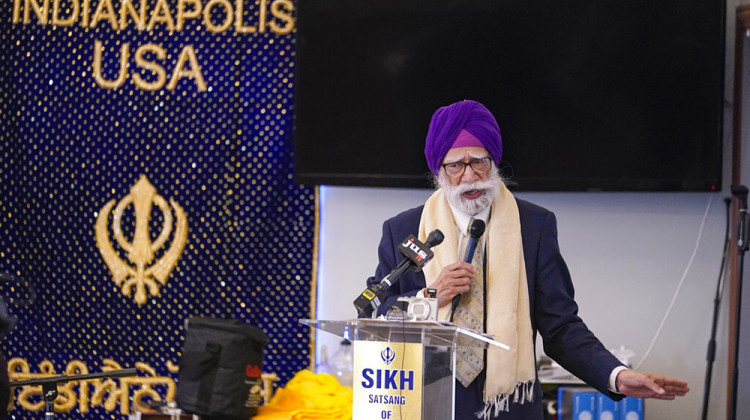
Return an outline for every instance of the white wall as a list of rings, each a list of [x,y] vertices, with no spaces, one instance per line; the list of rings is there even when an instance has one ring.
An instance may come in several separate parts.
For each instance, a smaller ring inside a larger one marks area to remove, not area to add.
[[[382,222],[401,211],[418,205],[424,202],[431,192],[424,190],[390,189],[377,189],[321,186],[320,191],[320,227],[317,308],[317,319],[336,320],[356,318],[357,314],[352,301],[365,289],[367,277],[373,276],[377,262],[377,249],[382,231]],[[322,345],[326,345],[329,357],[338,346],[337,338],[326,333],[317,333],[317,350]],[[318,357],[321,351],[316,351]]]

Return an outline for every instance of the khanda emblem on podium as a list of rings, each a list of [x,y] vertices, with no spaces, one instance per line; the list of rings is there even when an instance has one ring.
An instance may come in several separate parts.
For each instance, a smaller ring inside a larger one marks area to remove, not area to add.
[[[128,297],[132,296],[139,306],[147,302],[147,291],[150,296],[160,296],[160,285],[164,286],[184,249],[187,237],[187,220],[184,210],[171,198],[169,203],[161,196],[156,193],[156,189],[143,174],[138,181],[131,187],[130,192],[117,203],[114,199],[105,204],[98,214],[95,229],[97,246],[113,277],[115,284],[120,287],[123,295]],[[132,235],[132,241],[128,242],[122,227],[123,216],[127,208],[133,205],[135,224]],[[154,205],[162,212],[163,225],[159,234],[153,241],[150,228],[152,212]],[[112,232],[120,251],[124,251],[124,258],[118,253],[110,239],[108,223],[113,207]],[[172,235],[171,245],[165,250],[162,249]]]
[[[395,359],[396,354],[394,350],[389,347],[386,347],[381,353],[381,358],[386,365],[390,365]]]

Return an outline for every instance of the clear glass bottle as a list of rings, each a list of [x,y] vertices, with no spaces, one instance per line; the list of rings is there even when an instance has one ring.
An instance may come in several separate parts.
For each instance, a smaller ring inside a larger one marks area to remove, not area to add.
[[[353,352],[352,343],[348,340],[344,339],[341,343],[338,350],[329,358],[327,363],[329,371],[329,373],[336,377],[339,382],[340,383],[345,386],[352,386],[353,382]]]

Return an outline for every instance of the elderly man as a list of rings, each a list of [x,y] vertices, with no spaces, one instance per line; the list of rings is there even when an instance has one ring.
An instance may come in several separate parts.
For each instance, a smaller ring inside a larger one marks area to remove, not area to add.
[[[534,345],[537,332],[541,334],[546,354],[572,373],[601,392],[616,400],[626,395],[647,398],[672,399],[689,391],[687,383],[658,374],[640,373],[625,368],[600,342],[578,316],[571,278],[558,246],[555,215],[547,210],[515,197],[507,190],[496,167],[503,153],[499,126],[491,113],[480,103],[466,100],[443,107],[434,112],[427,134],[425,156],[438,188],[424,205],[404,212],[384,222],[376,275],[367,282],[376,283],[392,270],[400,260],[398,245],[403,238],[416,233],[422,241],[433,229],[439,229],[446,235],[443,243],[433,249],[436,257],[419,273],[410,272],[391,288],[379,311],[384,313],[399,296],[423,295],[425,287],[437,289],[440,321],[452,318],[452,298],[460,294],[453,321],[459,325],[486,332],[511,347],[510,351],[491,349],[487,351],[462,348],[456,358],[456,419],[543,419],[541,391],[536,372]],[[485,221],[486,227],[472,263],[462,262],[469,236],[469,229],[474,219]]]

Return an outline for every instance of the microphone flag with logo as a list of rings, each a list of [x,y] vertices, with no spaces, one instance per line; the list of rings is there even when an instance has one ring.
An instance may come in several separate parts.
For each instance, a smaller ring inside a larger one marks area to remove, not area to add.
[[[411,267],[416,272],[420,271],[425,264],[431,260],[434,255],[430,248],[443,242],[444,236],[442,232],[436,229],[429,234],[425,244],[420,241],[413,235],[409,235],[398,247],[399,251],[404,257],[397,267],[392,270],[386,277],[381,280],[379,284],[371,284],[354,300],[354,305],[360,317],[371,317],[383,301],[386,295],[386,289],[392,285]]]

